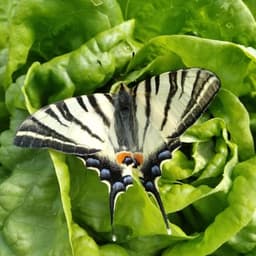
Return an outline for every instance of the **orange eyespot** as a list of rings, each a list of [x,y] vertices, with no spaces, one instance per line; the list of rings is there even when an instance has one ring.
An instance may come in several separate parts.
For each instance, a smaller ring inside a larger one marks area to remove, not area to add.
[[[128,157],[132,158],[132,153],[127,151],[122,151],[117,153],[116,154],[116,161],[118,164],[122,164],[124,161],[126,157]]]
[[[144,161],[144,158],[142,153],[136,152],[137,153],[133,153],[133,158],[135,159],[138,164],[138,165],[142,165]]]
[[[134,163],[135,168],[136,167],[143,164],[144,158],[143,159],[143,154],[139,152],[134,153],[126,151],[123,151],[116,153],[116,162],[121,165],[121,164],[125,164],[129,165],[133,163]]]

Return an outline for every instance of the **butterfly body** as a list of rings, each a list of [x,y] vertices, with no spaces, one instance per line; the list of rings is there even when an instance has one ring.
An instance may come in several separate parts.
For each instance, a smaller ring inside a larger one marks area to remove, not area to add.
[[[111,221],[113,225],[114,210],[117,196],[134,183],[132,171],[136,169],[140,180],[146,191],[153,194],[159,206],[168,231],[170,231],[167,217],[157,187],[157,181],[161,174],[162,165],[166,159],[170,159],[173,151],[180,146],[179,137],[189,126],[193,124],[206,109],[219,89],[220,83],[217,77],[211,72],[195,68],[190,68],[162,74],[148,79],[130,88],[122,84],[116,94],[104,93],[99,93],[74,97],[45,107],[39,110],[23,122],[17,131],[14,143],[19,146],[37,148],[52,148],[68,154],[73,154],[82,159],[86,167],[93,169],[97,172],[101,181],[108,185]]]

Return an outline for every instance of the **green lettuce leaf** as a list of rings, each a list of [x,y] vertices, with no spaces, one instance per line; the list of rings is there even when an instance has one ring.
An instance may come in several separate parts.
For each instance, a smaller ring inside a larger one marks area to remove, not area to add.
[[[84,1],[64,1],[59,0],[51,1],[45,1],[23,0],[16,3],[13,7],[13,12],[9,17],[8,31],[9,39],[9,57],[7,78],[9,83],[11,74],[19,68],[22,73],[21,66],[26,70],[26,66],[36,60],[46,61],[55,56],[61,55],[77,48],[99,32],[106,30],[122,22],[122,14],[118,4],[114,1],[110,0],[100,1],[92,1],[88,0]]]
[[[1,96],[3,96],[3,92],[1,92],[1,88],[0,86],[0,132],[8,128],[8,123],[9,113],[8,113],[4,99],[1,99],[2,98]]]
[[[256,178],[255,180],[256,172],[255,170],[256,166],[256,159],[255,157],[243,162],[239,163],[234,169],[232,176],[233,180],[231,191],[228,193],[227,200],[228,206],[216,216],[213,222],[206,228],[205,232],[193,240],[180,243],[166,250],[163,254],[163,256],[180,255],[192,256],[193,255],[199,256],[208,255],[216,250],[222,243],[240,230],[243,226],[247,225],[253,216],[256,205],[255,196],[256,198]]]
[[[136,19],[137,24],[135,32],[135,37],[141,41],[146,42],[150,39],[158,35],[175,34],[188,34],[208,38],[239,43],[246,45],[256,46],[256,23],[253,16],[245,4],[241,0],[225,1],[212,1],[196,0],[180,2],[179,0],[170,1],[162,0],[158,1],[150,0],[140,4],[135,0],[119,0],[120,5],[124,14],[124,19]],[[252,10],[255,5],[251,4]]]
[[[99,248],[94,240],[87,234],[85,230],[76,224],[73,223],[72,226],[72,241],[73,251],[73,255],[78,255],[83,256],[90,255],[94,255],[96,256],[101,255],[99,249]]]
[[[108,244],[103,246],[100,249],[101,256],[113,256],[117,255],[124,256],[129,256],[129,255],[126,250],[121,247],[122,246]]]
[[[253,216],[249,224],[242,229],[233,237],[229,240],[228,245],[235,249],[237,251],[241,253],[246,253],[251,252],[251,251],[256,249],[255,229],[256,227],[256,212],[254,212]]]
[[[67,242],[68,232],[64,215],[62,203],[60,199],[58,184],[52,163],[47,152],[43,151],[37,151],[25,150],[18,148],[13,145],[14,132],[18,124],[24,119],[25,115],[23,111],[16,110],[13,114],[10,130],[6,130],[0,134],[0,161],[4,170],[4,176],[1,177],[0,190],[0,212],[1,230],[0,234],[1,254],[6,255],[49,255],[49,251],[53,255],[62,255],[71,256],[71,245]]]
[[[181,138],[182,142],[187,143],[194,143],[190,153],[193,157],[193,160],[189,160],[188,156],[180,151],[175,152],[172,160],[166,162],[163,168],[164,172],[162,176],[163,181],[162,188],[160,185],[160,191],[162,191],[163,199],[167,212],[176,212],[197,201],[205,197],[221,191],[228,191],[230,187],[231,183],[230,179],[232,170],[237,162],[237,152],[236,145],[231,143],[228,139],[225,123],[220,119],[212,119],[208,121],[191,127]]]
[[[0,40],[0,61],[0,65],[2,68],[2,54],[4,50],[6,52],[7,47],[8,49],[9,31],[9,21],[13,10],[13,6],[18,2],[14,0],[15,1],[1,1],[0,6],[0,21],[1,19],[0,25],[1,23],[0,30],[1,37]],[[0,83],[1,85],[3,81],[2,78]],[[7,60],[6,59],[4,64],[6,64]]]
[[[255,1],[253,0],[243,0],[243,1],[247,6],[250,10],[254,17],[255,19],[256,15],[256,8]]]
[[[168,70],[170,68],[175,69],[180,68],[185,66],[190,67],[202,67],[211,70],[217,74],[221,81],[222,87],[227,89],[239,96],[246,95],[255,90],[255,79],[254,79],[256,60],[256,55],[252,54],[249,49],[233,43],[220,41],[216,40],[204,39],[193,36],[181,35],[173,35],[171,36],[163,36],[155,37],[144,45],[129,65],[129,70],[140,70],[140,72],[146,72],[161,73]],[[172,59],[170,61],[166,56],[171,55]],[[158,64],[164,61],[163,66]]]
[[[9,123],[8,124],[9,114],[6,106],[5,99],[4,80],[6,69],[7,62],[8,58],[8,47],[7,49],[8,43],[8,21],[10,8],[8,1],[2,1],[0,4],[0,32],[1,36],[0,41],[0,132],[1,132],[6,129],[8,129]],[[0,164],[0,169],[1,167],[1,162]]]
[[[90,40],[79,48],[71,52],[53,59],[41,65],[36,62],[32,65],[28,72],[25,82],[24,88],[27,101],[31,106],[32,111],[39,107],[48,103],[53,102],[72,96],[73,93],[78,94],[90,93],[100,87],[104,86],[114,75],[122,72],[134,54],[137,50],[138,44],[133,42],[132,37],[134,26],[134,21],[128,21],[99,34],[94,38]]]
[[[238,98],[234,96],[231,92],[225,90],[221,90],[216,98],[215,103],[211,109],[214,115],[223,118],[228,126],[228,129],[232,137],[232,140],[238,145],[239,155],[243,161],[251,157],[255,154],[254,147],[254,143],[251,131],[250,130],[250,120],[249,115],[247,111]]]
[[[254,141],[254,145],[256,145],[256,108],[255,110],[256,95],[255,90],[250,93],[251,94],[246,95],[243,97],[241,97],[241,100],[249,114],[250,122],[250,127]]]

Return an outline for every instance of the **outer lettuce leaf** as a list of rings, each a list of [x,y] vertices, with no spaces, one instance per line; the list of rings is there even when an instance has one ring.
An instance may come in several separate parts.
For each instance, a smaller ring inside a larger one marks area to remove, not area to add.
[[[203,198],[222,191],[228,191],[231,184],[230,176],[233,168],[237,162],[237,153],[236,146],[228,141],[227,131],[223,120],[219,119],[212,119],[208,121],[191,127],[181,138],[182,141],[186,143],[193,143],[194,148],[191,153],[193,160],[190,160],[191,164],[185,164],[189,167],[184,168],[184,161],[189,162],[188,158],[184,155],[180,157],[181,152],[175,152],[173,160],[167,161],[163,167],[164,172],[162,176],[162,185],[160,189],[165,207],[167,212],[176,212],[182,210],[187,206]],[[183,172],[179,171],[183,168]],[[209,214],[208,212],[201,214]]]
[[[15,1],[1,1],[0,6],[0,18],[1,22],[0,31],[1,36],[0,41],[0,50],[5,49],[8,41],[8,37],[9,33],[8,28],[8,20],[9,20],[12,8],[12,4],[15,4]]]
[[[180,255],[193,256],[208,255],[216,250],[222,243],[240,230],[242,225],[243,226],[247,225],[250,220],[253,216],[256,205],[255,197],[256,199],[256,159],[255,157],[238,164],[235,168],[232,176],[233,180],[231,191],[229,193],[227,198],[228,202],[228,207],[216,216],[215,220],[207,228],[203,234],[193,240],[177,244],[176,246],[172,247],[164,252],[162,256]]]
[[[10,18],[8,30],[9,34],[9,58],[7,78],[7,82],[14,71],[18,69],[28,61],[30,63],[35,60],[47,60],[53,57],[75,49],[95,35],[100,32],[108,29],[122,22],[122,14],[118,5],[115,1],[111,0],[93,1],[89,0],[65,1],[58,0],[52,1],[46,1],[25,0],[18,1],[12,9],[12,15],[9,16]]]
[[[174,35],[170,36],[162,36],[154,38],[144,45],[129,65],[129,70],[139,70],[143,73],[150,70],[157,74],[168,70],[169,69],[177,69],[185,66],[190,67],[202,67],[210,70],[216,73],[219,77],[223,87],[231,91],[236,95],[240,96],[248,94],[253,90],[255,90],[254,77],[256,61],[256,55],[251,54],[247,48],[229,42],[225,42],[214,40],[204,39],[192,36],[178,35]],[[172,57],[175,57],[175,61],[166,59],[162,66],[159,65],[165,56],[168,56],[170,53]],[[141,71],[142,67],[146,68]]]
[[[121,247],[117,245],[112,245],[109,244],[102,246],[100,249],[101,256],[117,256],[115,255],[122,256],[129,256],[129,255],[126,250]]]
[[[3,97],[4,91],[3,93],[1,86],[0,89],[0,132],[8,128],[8,120],[9,114],[7,110],[6,105],[4,99],[4,95]]]
[[[0,132],[6,129],[8,129],[8,120],[9,114],[6,107],[5,100],[5,94],[3,85],[4,75],[6,71],[6,67],[8,56],[8,52],[7,48],[8,42],[8,20],[10,8],[10,3],[7,1],[1,1],[0,6],[0,36],[1,34],[0,41]]]
[[[236,97],[230,92],[222,89],[219,93],[211,110],[214,114],[216,116],[223,118],[228,126],[229,131],[232,137],[232,140],[238,145],[239,155],[243,161],[251,157],[255,154],[254,147],[254,143],[252,135],[250,129],[250,121],[248,113],[245,108],[242,104],[237,97]]]
[[[134,27],[134,21],[128,21],[117,26],[109,30],[102,32],[77,49],[69,53],[52,59],[52,60],[41,65],[38,63],[34,63],[28,72],[24,87],[27,99],[32,108],[38,108],[43,105],[52,102],[72,96],[74,92],[77,94],[82,94],[89,93],[100,87],[104,86],[113,76],[116,73],[122,72],[134,54],[137,50],[137,45],[131,39]]]
[[[256,8],[255,1],[253,0],[243,0],[243,2],[247,5],[254,17],[255,19],[256,15]]]
[[[100,255],[99,249],[95,241],[86,233],[84,229],[75,224],[72,224],[72,242],[74,251],[74,255],[84,256],[91,255],[97,256]]]
[[[15,109],[21,109],[26,110],[25,99],[24,93],[23,95],[21,92],[22,88],[24,84],[25,77],[23,76],[22,76],[18,78],[15,83],[12,83],[8,88],[5,93],[5,100],[6,106],[9,112],[9,113],[13,113],[17,110]]]
[[[24,150],[13,146],[13,138],[16,127],[25,117],[24,113],[16,110],[13,114],[12,118],[11,129],[3,132],[0,137],[0,161],[4,169],[5,176],[1,177],[0,192],[0,214],[1,230],[0,235],[1,255],[11,255],[15,256],[30,255],[62,255],[71,256],[71,245],[67,242],[68,236],[68,232],[62,208],[57,180],[48,154],[44,151],[38,151]]]
[[[256,240],[255,236],[256,220],[256,212],[254,212],[252,219],[248,225],[241,230],[233,237],[229,240],[228,245],[229,245],[237,251],[242,253],[246,253],[251,252],[251,251],[256,249]]]
[[[250,126],[254,139],[254,143],[256,146],[256,111],[255,107],[256,97],[256,80],[255,76],[251,76],[253,77],[250,77],[251,82],[254,86],[253,90],[251,90],[251,92],[243,97],[241,97],[241,99],[246,108],[249,113],[250,121]],[[256,58],[256,49],[249,47],[246,49],[248,55],[254,57],[252,58]],[[256,72],[256,69],[254,65],[252,65],[251,68],[251,72]]]
[[[162,0],[157,1],[151,0],[141,3],[135,0],[119,0],[125,19],[135,18],[137,23],[135,35],[140,41],[146,42],[153,37],[166,34],[190,34],[202,37],[234,42],[246,45],[256,46],[256,23],[254,18],[248,8],[241,0],[225,1],[214,1],[196,0],[180,2],[179,0],[170,1]]]
[[[71,209],[70,186],[70,177],[68,167],[65,163],[65,155],[55,152],[51,152],[51,156],[54,166],[59,184],[60,190],[61,199],[66,221],[69,233],[69,243],[71,247],[72,251],[72,255],[86,256],[87,255],[95,255],[95,256],[99,255],[99,249],[95,241],[87,234],[85,230],[75,223],[74,224]]]
[[[213,254],[210,255],[215,256],[224,256],[228,255],[237,256],[241,256],[241,254],[232,249],[229,245],[228,247],[225,243],[225,245],[216,250]],[[248,256],[247,253],[246,256]]]
[[[241,99],[243,103],[246,107],[249,113],[250,121],[250,126],[254,140],[254,144],[256,145],[256,111],[255,107],[256,97],[256,93],[254,92],[250,93],[252,94],[247,95]]]

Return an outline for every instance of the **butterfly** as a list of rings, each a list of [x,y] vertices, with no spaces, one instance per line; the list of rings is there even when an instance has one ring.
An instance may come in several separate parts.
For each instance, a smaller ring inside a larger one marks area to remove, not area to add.
[[[165,73],[149,78],[129,88],[122,83],[116,93],[98,93],[73,97],[44,107],[27,118],[18,129],[14,140],[14,144],[21,147],[38,148],[51,148],[68,154],[72,154],[82,159],[86,167],[94,170],[98,173],[100,180],[108,185],[111,225],[113,224],[114,212],[117,196],[121,193],[126,191],[129,186],[133,185],[134,179],[132,173],[133,168],[138,170],[140,180],[146,191],[154,196],[161,212],[168,233],[171,233],[167,216],[158,189],[157,182],[161,174],[162,164],[172,157],[172,152],[181,146],[180,137],[188,127],[192,125],[207,108],[220,88],[220,81],[214,73],[203,69],[195,68],[190,68]]]

